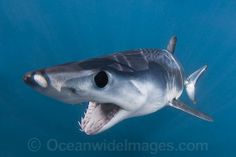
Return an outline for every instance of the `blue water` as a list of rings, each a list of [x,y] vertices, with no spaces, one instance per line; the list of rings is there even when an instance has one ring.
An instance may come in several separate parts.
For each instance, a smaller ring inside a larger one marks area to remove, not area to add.
[[[236,4],[235,0],[223,1],[200,0],[202,1],[138,0],[115,1],[103,0],[99,1],[93,0],[57,0],[53,1],[45,0],[0,0],[0,115],[0,157],[31,156],[84,156],[88,157],[96,155],[105,157],[110,156],[222,156],[236,156],[236,124],[235,120],[236,102],[236,86],[235,82],[236,78]],[[165,48],[169,38],[174,33],[178,38],[177,48],[175,54],[181,62],[187,75],[203,65],[208,63],[209,69],[197,84],[197,93],[198,105],[192,105],[184,92],[181,99],[192,106],[213,116],[214,122],[208,123],[171,108],[166,108],[151,115],[125,120],[104,133],[94,136],[88,136],[79,131],[77,121],[82,115],[86,106],[70,106],[41,95],[28,87],[22,81],[23,74],[28,71],[57,64],[99,56],[122,50],[137,48]],[[79,145],[85,145],[86,143],[91,145],[95,143],[106,145],[101,150],[79,149]],[[147,149],[143,148],[128,149],[123,145],[133,143],[142,144],[147,143]],[[181,143],[185,143],[189,147],[184,150],[178,148]],[[121,144],[125,148],[112,147],[110,143]],[[202,149],[196,146],[196,143],[204,143],[206,147]],[[169,143],[175,144],[175,149],[166,149]]]

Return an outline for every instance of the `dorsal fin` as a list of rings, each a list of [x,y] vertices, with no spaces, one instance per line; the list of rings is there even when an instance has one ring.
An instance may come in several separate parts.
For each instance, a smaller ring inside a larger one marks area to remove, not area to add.
[[[177,37],[176,36],[172,36],[169,41],[168,45],[167,46],[167,51],[168,51],[173,54],[174,54],[175,49],[177,40]]]

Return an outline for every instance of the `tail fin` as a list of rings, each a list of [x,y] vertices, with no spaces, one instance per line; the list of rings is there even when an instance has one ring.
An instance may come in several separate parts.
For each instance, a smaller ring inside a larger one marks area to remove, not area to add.
[[[202,74],[207,68],[207,65],[204,65],[204,66],[200,68],[194,72],[186,79],[185,84],[186,89],[188,97],[194,102],[192,103],[196,103],[195,94],[195,85],[199,78]]]

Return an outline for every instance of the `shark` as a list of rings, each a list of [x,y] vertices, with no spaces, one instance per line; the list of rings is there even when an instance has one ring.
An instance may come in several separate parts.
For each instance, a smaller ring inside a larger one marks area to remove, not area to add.
[[[153,113],[167,106],[177,109],[206,121],[214,121],[211,117],[187,105],[179,99],[185,89],[190,100],[194,103],[196,103],[195,93],[197,80],[207,68],[206,64],[191,74],[186,78],[181,64],[176,58],[174,54],[177,40],[176,36],[172,36],[169,41],[165,49],[147,48],[143,48],[119,52],[103,57],[97,57],[77,62],[72,62],[47,68],[27,72],[24,76],[24,82],[35,90],[43,94],[68,104],[88,104],[86,111],[79,122],[80,130],[84,132],[88,135],[94,135],[102,132],[110,128],[116,124],[128,118],[146,115]]]

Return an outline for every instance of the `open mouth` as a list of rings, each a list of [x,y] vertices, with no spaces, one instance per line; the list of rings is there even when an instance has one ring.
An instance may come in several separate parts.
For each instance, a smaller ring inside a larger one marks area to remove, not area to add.
[[[79,123],[80,127],[81,127],[81,131],[85,132],[86,134],[91,135],[101,132],[106,125],[116,116],[118,112],[122,110],[120,106],[110,103],[103,103],[89,102],[89,104],[84,116]]]

